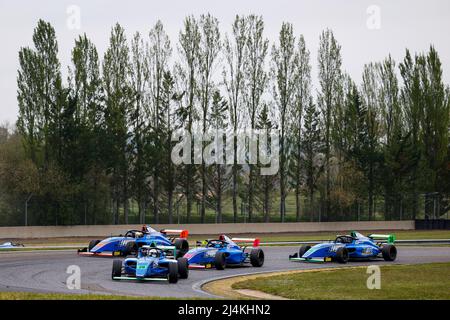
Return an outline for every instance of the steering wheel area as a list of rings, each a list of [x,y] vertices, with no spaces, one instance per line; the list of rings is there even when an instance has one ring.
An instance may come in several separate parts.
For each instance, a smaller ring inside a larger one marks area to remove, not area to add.
[[[126,237],[136,238],[138,236],[142,236],[143,234],[143,232],[138,230],[130,230],[125,233],[125,237]]]
[[[209,240],[206,246],[209,248],[224,248],[222,247],[226,246],[226,242],[222,240]]]
[[[350,236],[337,236],[335,240],[335,243],[338,243],[349,244],[353,242],[354,238]]]
[[[162,250],[158,248],[154,248],[152,247],[148,248],[146,247],[142,247],[140,251],[140,255],[143,257],[148,257],[157,258],[161,256],[162,256]]]

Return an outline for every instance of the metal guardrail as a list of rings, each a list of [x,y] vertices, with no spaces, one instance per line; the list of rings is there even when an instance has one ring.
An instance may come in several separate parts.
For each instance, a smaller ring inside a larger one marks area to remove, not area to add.
[[[395,243],[398,244],[450,244],[450,239],[414,239],[410,240],[396,240]],[[291,245],[304,244],[314,244],[324,242],[331,242],[335,240],[310,240],[308,241],[271,241],[261,242],[260,245],[286,245],[293,244]]]

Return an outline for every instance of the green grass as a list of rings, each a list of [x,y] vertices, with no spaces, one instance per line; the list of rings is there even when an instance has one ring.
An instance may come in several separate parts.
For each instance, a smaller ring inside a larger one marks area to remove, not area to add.
[[[428,264],[414,265],[381,266],[381,289],[369,290],[365,284],[369,276],[366,272],[366,268],[361,268],[346,270],[341,269],[337,270],[288,274],[261,278],[235,283],[232,289],[252,289],[291,299],[339,299],[398,299],[402,300],[411,299],[450,299],[450,263],[432,263]]]
[[[179,299],[174,297],[155,297],[149,296],[143,297],[116,295],[89,294],[68,294],[46,293],[17,292],[0,292],[0,300],[170,300]],[[197,298],[182,298],[185,300],[197,300]]]

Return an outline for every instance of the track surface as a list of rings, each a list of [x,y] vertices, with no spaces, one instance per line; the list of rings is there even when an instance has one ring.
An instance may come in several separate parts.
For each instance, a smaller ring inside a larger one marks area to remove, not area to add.
[[[212,296],[198,289],[201,284],[213,279],[248,273],[335,267],[342,267],[342,265],[334,263],[320,264],[313,264],[288,261],[288,255],[296,251],[298,247],[264,247],[265,257],[265,265],[261,268],[244,267],[238,268],[228,268],[223,271],[211,270],[191,270],[187,280],[181,280],[176,284],[169,284],[165,282],[146,282],[112,281],[110,277],[112,264],[112,258],[79,257],[73,250],[67,251],[4,252],[0,254],[0,291],[20,291],[64,293],[96,293],[141,296],[182,297],[202,297],[207,298]],[[398,256],[395,262],[387,263],[381,260],[368,262],[350,262],[347,266],[382,264],[407,264],[437,262],[450,262],[450,247],[408,247],[398,247]],[[70,265],[78,265],[81,270],[81,290],[69,290],[66,285],[66,281],[69,275],[66,271]]]

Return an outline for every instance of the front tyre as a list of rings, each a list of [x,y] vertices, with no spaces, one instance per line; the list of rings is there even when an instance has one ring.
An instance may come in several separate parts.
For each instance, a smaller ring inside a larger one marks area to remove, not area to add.
[[[264,253],[262,249],[258,248],[256,249],[252,249],[250,253],[250,261],[252,266],[255,267],[262,267],[264,263]]]
[[[180,279],[187,279],[188,277],[189,272],[188,265],[188,261],[187,259],[182,257],[177,259],[178,265],[178,271]]]
[[[189,244],[187,240],[185,239],[177,238],[179,239],[175,239],[174,245],[176,249],[177,255],[176,253],[176,258],[179,258],[184,256],[189,250]]]
[[[88,248],[89,253],[100,241],[101,240],[91,240],[89,243]]]
[[[382,250],[381,249],[383,258],[386,261],[394,261],[396,258],[397,254],[397,250],[395,246],[394,245],[386,244],[387,245],[383,245]]]
[[[300,258],[312,247],[307,245],[302,245],[299,250],[298,255],[299,259]]]
[[[131,255],[135,255],[137,252],[137,246],[135,242],[134,241],[130,241],[128,242],[127,242],[123,251],[123,255],[126,256]]]
[[[224,270],[226,265],[226,258],[225,253],[218,251],[217,253],[216,251],[214,263],[216,269],[219,270]]]
[[[113,260],[112,273],[112,279],[114,280],[115,277],[120,277],[122,274],[122,261],[120,260]]]
[[[347,249],[345,247],[341,247],[337,249],[336,254],[336,260],[340,263],[344,264],[348,262],[349,258],[349,254]]]
[[[171,283],[177,283],[178,279],[178,267],[177,263],[169,263],[168,266],[168,282]]]

